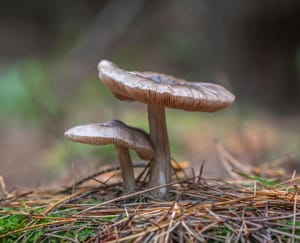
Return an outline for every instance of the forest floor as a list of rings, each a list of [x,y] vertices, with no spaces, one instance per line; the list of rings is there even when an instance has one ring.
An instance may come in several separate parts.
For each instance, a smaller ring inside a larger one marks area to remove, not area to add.
[[[217,144],[220,153],[232,178],[225,180],[210,178],[203,175],[204,162],[198,172],[194,171],[192,178],[177,166],[174,170],[173,182],[167,185],[169,189],[169,199],[164,201],[158,200],[151,196],[151,192],[157,188],[144,189],[147,183],[148,173],[147,166],[140,168],[137,178],[137,191],[126,195],[122,195],[122,184],[118,175],[120,174],[117,168],[103,170],[74,184],[59,191],[26,190],[6,192],[4,197],[0,198],[0,239],[4,242],[296,242],[300,240],[299,182],[300,178],[294,175],[289,178],[273,169],[263,169],[243,164],[238,161],[223,148],[221,144]],[[268,178],[259,175],[268,173]]]

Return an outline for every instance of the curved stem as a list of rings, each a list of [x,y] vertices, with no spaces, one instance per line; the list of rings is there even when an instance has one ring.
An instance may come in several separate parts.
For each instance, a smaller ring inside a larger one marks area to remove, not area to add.
[[[131,157],[130,156],[128,148],[121,146],[117,145],[115,146],[117,151],[117,152],[121,170],[121,174],[124,184],[124,193],[126,193],[133,192],[135,189],[135,183],[134,174]]]
[[[150,137],[153,143],[155,150],[155,158],[151,161],[150,176],[150,187],[166,184],[171,182],[171,176],[170,153],[169,142],[168,138],[166,122],[165,115],[165,108],[162,106],[152,105],[148,105],[148,116],[150,133]],[[153,195],[161,199],[168,197],[167,188],[163,187],[153,192]]]

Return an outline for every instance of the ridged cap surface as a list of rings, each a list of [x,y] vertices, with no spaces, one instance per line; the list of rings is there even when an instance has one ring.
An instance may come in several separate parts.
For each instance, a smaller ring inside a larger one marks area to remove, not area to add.
[[[198,111],[213,112],[224,108],[230,105],[235,99],[234,95],[223,87],[219,85],[211,83],[193,82],[188,82],[182,79],[179,79],[172,76],[153,72],[131,72],[122,69],[110,61],[104,60],[98,63],[99,77],[118,99],[130,101],[138,101],[143,103],[157,105],[189,111]]]

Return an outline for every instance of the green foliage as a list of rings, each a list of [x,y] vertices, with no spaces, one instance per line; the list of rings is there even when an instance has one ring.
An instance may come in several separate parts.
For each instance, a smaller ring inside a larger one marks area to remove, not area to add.
[[[9,114],[14,111],[18,110],[22,112],[24,112],[24,107],[26,110],[30,104],[24,83],[22,81],[21,75],[17,68],[16,67],[12,67],[11,69],[6,71],[1,74],[0,79],[0,97],[1,103],[0,101],[1,116],[3,116]]]
[[[0,106],[1,114],[0,112],[1,119],[10,119],[14,118],[36,119],[43,114],[54,115],[58,112],[58,105],[56,101],[53,89],[48,79],[48,74],[47,65],[43,64],[40,60],[31,60],[29,59],[11,66],[0,73]]]

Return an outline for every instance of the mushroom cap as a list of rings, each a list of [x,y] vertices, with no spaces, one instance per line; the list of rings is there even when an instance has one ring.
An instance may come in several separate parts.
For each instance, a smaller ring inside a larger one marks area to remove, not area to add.
[[[135,150],[141,159],[148,160],[153,159],[154,153],[149,137],[146,132],[140,129],[136,128],[130,127],[118,120],[112,120],[104,123],[87,124],[85,125],[76,126],[66,131],[64,134],[67,138],[73,141],[87,144],[96,145],[114,144]]]
[[[103,60],[98,63],[99,76],[106,86],[108,86],[116,98],[122,100],[143,102],[147,104],[158,105],[190,111],[200,111],[213,112],[224,108],[230,105],[235,99],[234,95],[223,87],[219,85],[211,83],[195,82],[188,82],[182,79],[178,79],[172,76],[153,72],[131,72],[122,69],[110,61]]]

